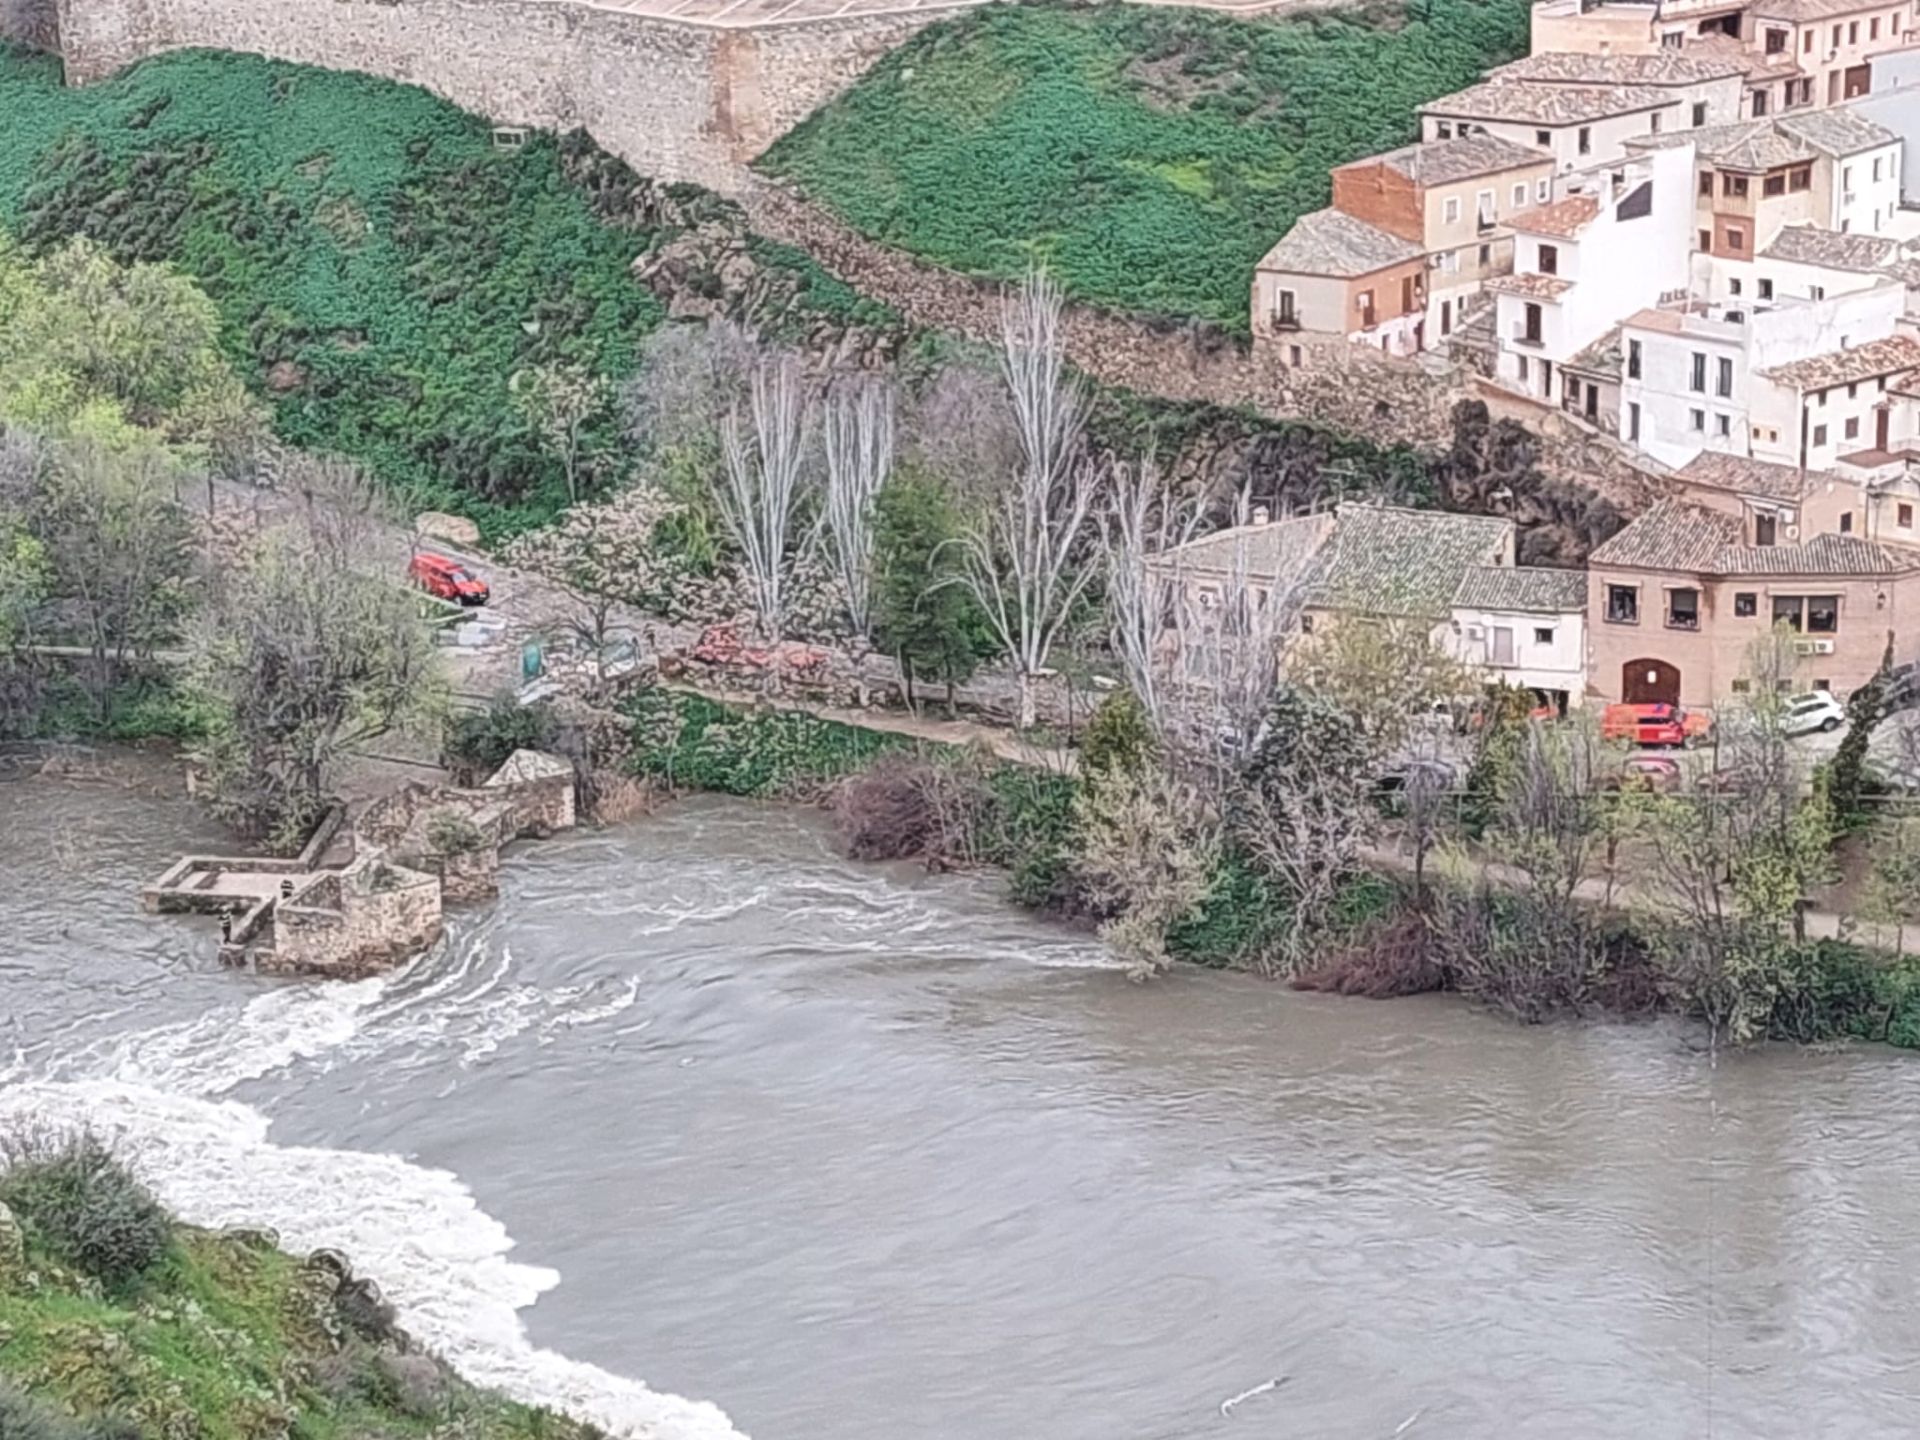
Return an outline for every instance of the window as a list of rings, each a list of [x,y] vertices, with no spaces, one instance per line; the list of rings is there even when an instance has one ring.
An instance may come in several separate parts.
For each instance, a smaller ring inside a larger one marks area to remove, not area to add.
[[[1435,138],[1443,140],[1452,138],[1452,128],[1450,122],[1440,121],[1436,123]]]
[[[1589,127],[1581,127],[1578,132],[1577,143],[1578,153],[1584,155],[1591,153],[1591,131]]]
[[[1551,191],[1550,179],[1543,178],[1537,181],[1535,192],[1536,199],[1540,204],[1548,201]]]
[[[1839,534],[1851,534],[1853,530],[1853,515],[1851,511],[1841,513],[1839,520]]]
[[[1823,424],[1814,427],[1811,443],[1816,448],[1826,446],[1828,437],[1828,427]]]
[[[1914,521],[1914,506],[1910,503],[1900,503],[1897,507],[1897,525],[1902,528],[1912,528]]]
[[[1638,595],[1636,587],[1620,585],[1609,585],[1606,618],[1610,623],[1625,624],[1638,624]]]
[[[1689,410],[1690,428],[1695,432],[1705,433],[1705,412],[1698,408]]]
[[[1363,327],[1371,327],[1375,322],[1375,313],[1374,292],[1369,289],[1359,293],[1356,303],[1357,309],[1360,315]]]
[[[1535,138],[1538,146],[1545,148],[1551,148],[1552,136],[1549,130],[1537,130]]]
[[[1859,26],[1857,21],[1848,22],[1847,31],[1847,39],[1849,45],[1858,44],[1858,38]]]
[[[1484,267],[1491,262],[1491,245],[1482,243],[1478,248],[1477,260],[1479,265]]]
[[[1706,125],[1707,111],[1707,105],[1703,102],[1695,102],[1692,107],[1691,114],[1691,124],[1695,129]]]
[[[1513,184],[1511,196],[1511,202],[1514,209],[1518,210],[1526,204],[1527,194],[1527,187],[1524,181]]]
[[[1661,133],[1662,129],[1662,116],[1660,112],[1656,111],[1650,115],[1650,133],[1655,134]]]
[[[1745,678],[1736,678],[1731,681],[1730,687],[1733,694],[1744,695],[1750,693],[1751,687],[1751,681]]]
[[[1770,197],[1781,196],[1786,193],[1786,172],[1776,172],[1765,177],[1763,181],[1763,196]]]
[[[1539,645],[1551,645],[1554,640],[1554,627],[1535,627],[1533,631],[1533,641]]]
[[[1715,393],[1722,398],[1731,398],[1733,391],[1733,361],[1727,357],[1721,357],[1717,359]]]
[[[1289,346],[1289,364],[1296,369],[1302,367],[1303,357],[1302,348],[1297,345]]]
[[[1752,91],[1752,104],[1751,108],[1753,117],[1760,117],[1768,114],[1769,100],[1769,93],[1764,87]]]
[[[1627,378],[1640,379],[1642,374],[1642,343],[1638,338],[1628,340],[1626,364]]]
[[[1810,285],[1809,290],[1810,298],[1817,301],[1825,299],[1825,290],[1823,285]],[[1845,348],[1844,337],[1842,348]]]
[[[1748,177],[1743,175],[1723,174],[1722,179],[1722,195],[1738,198],[1745,198],[1748,193]]]
[[[1716,414],[1717,434],[1723,438],[1730,437],[1730,429],[1731,421],[1730,417],[1724,414]]]
[[[1816,393],[1816,404],[1823,408],[1827,405],[1828,392],[1824,389]]]
[[[1803,33],[1803,53],[1811,53],[1814,45],[1814,35],[1811,29]]]
[[[1741,228],[1729,226],[1726,230],[1727,247],[1729,252],[1736,253],[1744,251],[1744,232]]]
[[[1882,164],[1882,159],[1876,157],[1872,162],[1872,179],[1875,183],[1881,180]]]
[[[1495,666],[1513,666],[1516,662],[1513,628],[1504,626],[1492,626],[1491,631],[1491,654],[1489,663]]]
[[[1791,191],[1800,192],[1809,190],[1811,185],[1811,166],[1803,166],[1789,172],[1789,187]]]
[[[1858,417],[1849,417],[1844,424],[1844,438],[1851,440],[1857,439],[1859,435],[1860,423]]]
[[[1738,297],[1743,293],[1743,284],[1741,280],[1737,278],[1729,278],[1729,292],[1731,296]]]
[[[1641,428],[1641,405],[1637,402],[1628,402],[1628,440],[1637,442],[1640,438]]]
[[[1851,190],[1852,186],[1851,173],[1851,166],[1844,166],[1842,173],[1842,186],[1843,190]]]
[[[1444,201],[1443,216],[1445,223],[1456,223],[1460,217],[1461,206],[1459,197],[1449,197]]]
[[[1755,592],[1737,592],[1734,597],[1734,613],[1737,618],[1751,618],[1757,614],[1757,596]]]
[[[1879,36],[1880,22],[1878,17],[1872,17],[1869,22],[1869,40],[1877,40]]]
[[[1694,630],[1699,628],[1699,595],[1697,590],[1689,588],[1667,591],[1668,603],[1666,621],[1668,628]]]
[[[1831,35],[1831,48],[1838,49],[1841,43],[1842,28],[1838,23],[1832,26]]]
[[[1785,29],[1770,27],[1764,33],[1764,53],[1770,55],[1783,53],[1788,47],[1789,35]]]
[[[1771,513],[1761,512],[1754,515],[1754,544],[1758,547],[1771,547],[1776,544],[1777,517]]]
[[[1548,275],[1557,275],[1557,246],[1541,243],[1537,248],[1538,257],[1537,262],[1537,268],[1540,273]]]
[[[1807,629],[1809,633],[1835,633],[1837,629],[1839,601],[1839,596],[1828,595],[1807,597]]]
[[[1289,289],[1279,289],[1276,294],[1276,323],[1287,326],[1297,325],[1298,321],[1297,300],[1296,291]]]
[[[1887,377],[1882,376],[1877,379],[1877,388],[1880,393],[1885,393],[1887,388]]]
[[[1775,626],[1783,624],[1797,633],[1803,630],[1803,598],[1798,596],[1775,596],[1772,600],[1772,616]]]
[[[1711,196],[1714,192],[1714,183],[1713,172],[1709,170],[1703,170],[1698,176],[1698,193],[1703,196]]]
[[[1700,352],[1692,352],[1691,359],[1689,386],[1690,390],[1696,393],[1705,393],[1707,377],[1707,356]]]
[[[1478,191],[1476,197],[1477,223],[1483,227],[1491,225],[1496,215],[1496,210],[1494,192],[1490,189]]]
[[[1757,288],[1758,298],[1764,300],[1772,300],[1774,293],[1773,281],[1769,278],[1760,278],[1757,282]]]

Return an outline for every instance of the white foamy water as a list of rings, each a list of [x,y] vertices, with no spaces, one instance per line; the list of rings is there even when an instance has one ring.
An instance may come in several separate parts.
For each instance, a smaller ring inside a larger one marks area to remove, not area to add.
[[[376,1280],[408,1329],[472,1381],[646,1440],[743,1440],[723,1412],[531,1345],[517,1313],[559,1282],[558,1272],[509,1259],[515,1242],[454,1175],[392,1155],[274,1144],[267,1116],[228,1097],[236,1087],[302,1061],[356,1048],[370,1019],[400,1020],[399,1036],[417,1043],[445,1037],[460,1046],[467,1064],[534,1026],[576,1026],[606,1020],[632,1005],[638,989],[632,982],[603,997],[586,985],[550,992],[505,983],[507,959],[490,968],[470,949],[412,994],[402,994],[409,973],[352,983],[288,987],[186,1022],[96,1044],[48,1065],[44,1078],[12,1081],[0,1094],[0,1120],[31,1113],[61,1124],[86,1124],[113,1138],[168,1206],[191,1224],[270,1226],[295,1253],[326,1247],[346,1253],[359,1274]]]

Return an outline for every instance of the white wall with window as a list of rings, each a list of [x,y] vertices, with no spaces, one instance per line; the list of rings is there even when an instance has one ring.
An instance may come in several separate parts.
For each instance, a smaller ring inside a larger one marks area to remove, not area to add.
[[[1447,648],[1459,662],[1488,671],[1489,677],[1511,685],[1549,693],[1564,692],[1570,709],[1581,705],[1586,687],[1586,618],[1584,609],[1558,613],[1454,607]]]

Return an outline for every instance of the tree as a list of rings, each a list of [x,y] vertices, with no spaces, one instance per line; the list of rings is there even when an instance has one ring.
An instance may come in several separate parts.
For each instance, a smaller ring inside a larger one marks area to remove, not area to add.
[[[825,518],[838,577],[845,591],[854,637],[865,642],[871,635],[875,504],[894,466],[894,398],[891,388],[882,382],[865,380],[842,383],[830,390],[825,401],[823,430],[826,477]]]
[[[1437,703],[1456,701],[1477,689],[1472,673],[1433,643],[1428,623],[1400,618],[1341,617],[1326,630],[1304,640],[1290,660],[1290,670],[1299,684],[1326,696],[1353,718],[1370,751],[1378,758],[1388,757],[1404,743],[1413,723],[1432,712]]]
[[[997,495],[965,520],[958,541],[961,579],[980,606],[1019,685],[1019,728],[1030,729],[1037,719],[1035,684],[1095,571],[1081,551],[1097,487],[1095,468],[1077,457],[1086,407],[1083,387],[1066,375],[1061,334],[1063,303],[1056,285],[1036,272],[1003,305],[1000,359],[1019,441],[1019,462]]]
[[[993,640],[986,618],[968,590],[957,581],[953,543],[959,523],[947,488],[917,471],[903,468],[878,496],[875,507],[873,607],[872,620],[875,643],[898,660],[905,680],[909,704],[913,704],[916,677],[922,675],[944,682],[951,709],[955,687],[969,677],[984,656],[993,652]]]
[[[1218,866],[1221,844],[1217,825],[1207,814],[1197,793],[1156,764],[1110,768],[1080,786],[1074,800],[1076,868],[1095,906],[1112,914],[1100,925],[1101,936],[1128,966],[1131,979],[1144,980],[1168,967],[1167,938],[1170,928],[1206,897]]]
[[[1904,955],[1905,930],[1920,917],[1920,818],[1902,817],[1886,823],[1875,833],[1863,912],[1867,919],[1895,927],[1896,951]]]
[[[1157,734],[1165,734],[1172,728],[1179,688],[1177,675],[1169,675],[1169,617],[1175,617],[1184,599],[1182,577],[1176,552],[1193,538],[1200,519],[1200,506],[1175,495],[1164,481],[1152,455],[1133,465],[1117,465],[1112,471],[1109,503],[1098,519],[1106,573],[1105,597],[1109,647],[1127,676],[1131,693]]]
[[[130,659],[149,659],[155,650],[176,637],[188,611],[196,566],[191,521],[174,497],[178,472],[174,460],[150,441],[119,452],[90,441],[72,440],[50,449],[33,529],[44,548],[44,564],[50,591],[65,600],[92,656],[88,678],[102,722],[111,718],[115,683]]]
[[[525,369],[513,374],[508,388],[523,417],[536,430],[544,446],[561,464],[570,504],[579,501],[582,463],[585,459],[589,428],[604,414],[611,398],[610,383],[589,368],[572,362],[554,362]]]
[[[1370,801],[1373,759],[1352,717],[1328,697],[1287,685],[1272,700],[1260,742],[1242,784],[1232,793],[1229,830],[1259,871],[1279,884],[1291,907],[1294,921],[1273,964],[1286,971],[1298,971],[1308,959],[1310,947],[1323,936],[1342,883],[1355,869],[1376,828],[1377,817]]]
[[[218,719],[197,757],[206,771],[211,808],[247,835],[294,849],[323,809],[345,758],[357,747],[396,730],[423,728],[439,717],[441,696],[436,650],[411,593],[388,579],[359,570],[368,520],[352,503],[351,481],[339,504],[316,499],[286,524],[264,535],[244,564],[227,574],[196,630],[194,681],[212,703]]]
[[[1827,789],[1836,816],[1844,825],[1858,825],[1865,820],[1862,803],[1868,783],[1867,760],[1871,737],[1888,713],[1888,690],[1893,661],[1893,635],[1889,632],[1879,668],[1847,701],[1848,730],[1836,752],[1827,774]]]
[[[759,358],[749,375],[747,404],[733,407],[722,423],[723,464],[715,482],[715,499],[727,529],[742,557],[756,622],[764,639],[780,640],[786,620],[793,537],[806,486],[806,458],[816,417],[795,355],[781,352]]]

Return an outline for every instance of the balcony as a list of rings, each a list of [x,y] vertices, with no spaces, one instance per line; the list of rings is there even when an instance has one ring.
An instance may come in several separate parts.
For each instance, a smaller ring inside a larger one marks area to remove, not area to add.
[[[1481,213],[1476,216],[1476,233],[1482,237],[1490,234],[1496,229],[1496,220],[1491,214]]]
[[[1271,324],[1274,331],[1279,332],[1298,332],[1301,328],[1301,322],[1298,313],[1292,310],[1275,311],[1271,318]]]
[[[1521,323],[1516,323],[1512,328],[1510,337],[1513,344],[1537,349],[1543,347],[1544,343],[1541,331],[1536,328],[1531,328]]]

